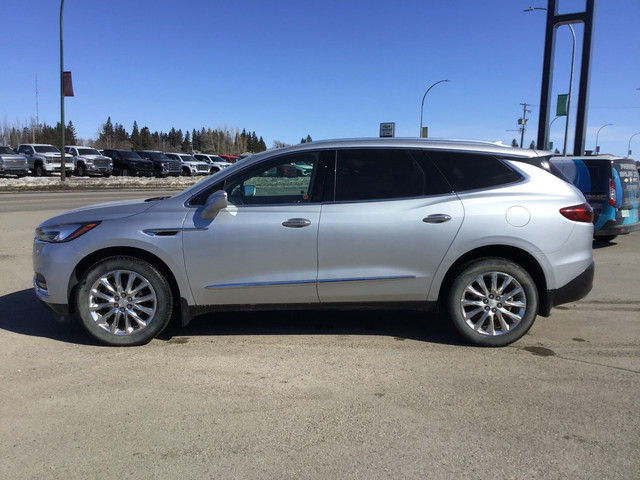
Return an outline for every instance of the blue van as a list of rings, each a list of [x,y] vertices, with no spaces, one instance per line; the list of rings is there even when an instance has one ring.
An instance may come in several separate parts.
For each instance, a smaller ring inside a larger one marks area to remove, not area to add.
[[[551,166],[561,172],[571,182],[581,190],[587,200],[594,210],[594,236],[596,240],[609,241],[621,234],[626,234],[640,229],[639,208],[639,176],[636,163],[631,159],[607,155],[578,157],[566,156],[555,156],[550,159]]]

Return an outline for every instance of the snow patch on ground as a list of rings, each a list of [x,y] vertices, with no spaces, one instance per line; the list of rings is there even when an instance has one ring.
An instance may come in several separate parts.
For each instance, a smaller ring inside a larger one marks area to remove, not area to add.
[[[203,176],[157,178],[151,177],[82,177],[72,176],[61,182],[60,174],[44,177],[0,178],[0,192],[49,191],[63,191],[105,189],[117,189],[121,190],[134,189],[184,189],[201,180]]]

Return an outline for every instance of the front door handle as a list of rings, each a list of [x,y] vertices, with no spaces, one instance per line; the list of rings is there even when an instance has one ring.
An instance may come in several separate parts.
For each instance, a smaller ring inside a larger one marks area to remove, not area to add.
[[[282,223],[283,226],[290,228],[300,228],[305,227],[310,225],[311,223],[308,219],[300,218],[292,218]]]
[[[449,215],[445,214],[432,214],[427,217],[423,218],[423,222],[428,223],[436,224],[441,223],[443,223],[451,220],[453,218]]]

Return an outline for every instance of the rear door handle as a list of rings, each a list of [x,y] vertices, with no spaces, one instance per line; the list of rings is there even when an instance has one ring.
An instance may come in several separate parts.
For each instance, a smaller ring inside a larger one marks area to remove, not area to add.
[[[311,223],[308,219],[300,218],[293,218],[283,222],[282,225],[289,228],[300,228],[305,227],[310,225]]]
[[[451,220],[453,218],[449,215],[445,214],[432,214],[427,217],[423,218],[423,222],[428,223],[436,224],[441,223],[443,223]]]

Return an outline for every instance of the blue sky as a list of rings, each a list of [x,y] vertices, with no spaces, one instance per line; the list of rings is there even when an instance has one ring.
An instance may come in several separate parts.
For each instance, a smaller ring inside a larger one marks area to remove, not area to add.
[[[424,120],[431,137],[463,138],[510,142],[519,136],[517,121],[522,115],[521,103],[531,103],[525,147],[537,136],[545,18],[545,11],[523,12],[529,6],[546,7],[546,0],[298,1],[260,1],[66,0],[64,7],[64,68],[72,71],[75,96],[65,100],[65,120],[72,121],[80,138],[94,138],[108,116],[130,132],[134,121],[155,131],[167,131],[172,127],[190,130],[204,127],[254,130],[270,147],[274,140],[293,144],[310,134],[313,139],[377,136],[380,122],[396,122],[396,136],[419,136],[421,98],[430,85],[444,78],[452,81],[435,86],[425,99]],[[58,0],[3,0],[3,25],[0,31],[0,122],[27,125],[36,115],[36,75],[38,84],[39,121],[54,125],[60,118],[59,81],[59,24],[60,4]],[[598,128],[611,123],[598,134],[601,151],[625,155],[630,137],[640,129],[640,0],[600,0],[597,4],[586,149],[594,149]],[[558,29],[553,95],[568,92],[571,36],[566,26]],[[551,139],[561,150],[565,124],[563,117],[552,124]],[[561,14],[584,9],[584,0],[559,0]],[[640,134],[632,139],[633,156],[640,161]],[[575,68],[573,107],[577,105],[579,68]],[[581,44],[582,26],[576,26],[577,44]],[[569,144],[571,149],[574,130],[570,127]]]

